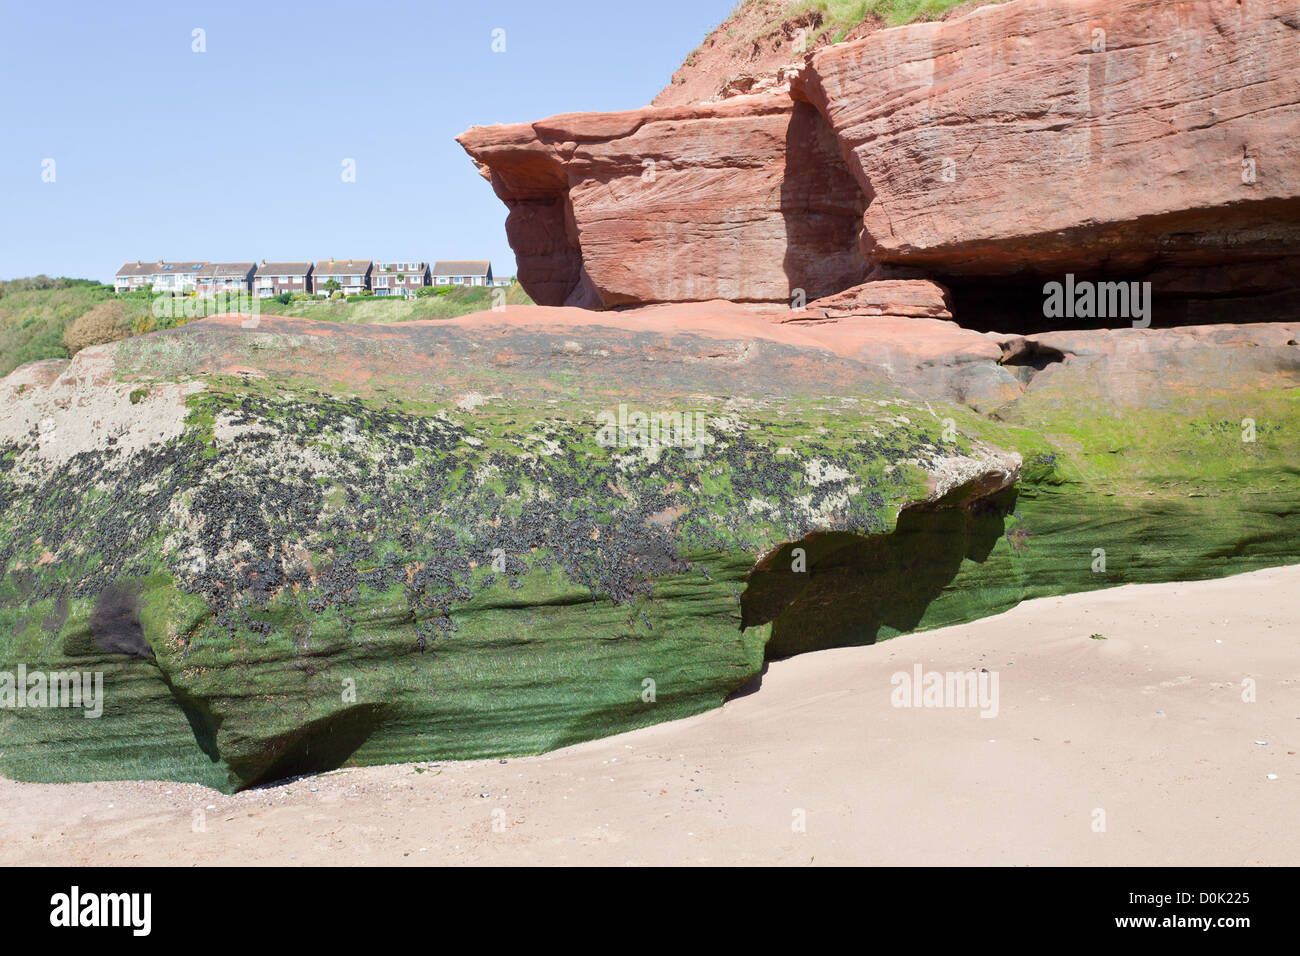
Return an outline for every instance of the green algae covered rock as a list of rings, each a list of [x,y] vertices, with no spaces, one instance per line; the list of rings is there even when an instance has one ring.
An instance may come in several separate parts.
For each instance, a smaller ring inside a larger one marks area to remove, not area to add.
[[[1289,560],[1297,549],[1295,388],[1234,388],[1175,412],[1123,398],[1073,414],[1040,371],[1017,401],[984,418],[935,387],[919,392],[868,362],[754,327],[752,339],[638,326],[635,318],[553,327],[467,322],[343,330],[297,319],[211,320],[23,369],[6,379],[0,445],[0,672],[102,674],[102,709],[0,707],[0,773],[23,779],[167,778],[232,789],[340,765],[529,754],[711,709],[759,673],[765,657],[866,642],[997,612],[1029,597],[1144,580],[1213,576]],[[1221,422],[1237,420],[1243,400],[1256,410],[1256,441],[1231,444]]]
[[[767,550],[822,528],[867,536],[889,532],[901,506],[929,497],[933,478],[995,473],[1003,485],[1014,477],[1015,459],[962,436],[943,437],[941,422],[877,383],[821,399],[779,390],[747,398],[669,392],[672,370],[605,397],[592,374],[557,387],[531,378],[511,396],[479,369],[480,391],[455,395],[419,374],[385,392],[357,381],[384,365],[329,338],[297,340],[269,331],[252,333],[232,325],[178,330],[169,346],[142,340],[88,354],[13,399],[25,409],[3,446],[3,662],[35,669],[104,671],[104,716],[90,721],[72,710],[3,710],[4,772],[37,779],[146,775],[180,777],[234,788],[343,763],[529,754],[714,707],[761,670],[768,627],[743,627],[741,598],[749,571]],[[224,362],[244,338],[259,350],[295,350],[296,382]],[[149,350],[192,347],[205,361],[141,385],[143,368],[163,365]],[[54,741],[66,745],[62,764],[49,762]]]

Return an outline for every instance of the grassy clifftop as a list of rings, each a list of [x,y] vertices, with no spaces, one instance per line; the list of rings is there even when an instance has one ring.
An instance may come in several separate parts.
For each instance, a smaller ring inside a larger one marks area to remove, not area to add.
[[[791,4],[788,15],[794,16],[815,10],[823,15],[826,32],[834,33],[845,32],[870,18],[878,20],[889,27],[920,21],[940,19],[956,8],[971,7],[1005,0],[805,0]]]
[[[485,288],[449,288],[442,294],[413,299],[381,297],[368,297],[362,301],[306,299],[283,304],[274,299],[264,301],[259,305],[263,314],[288,316],[326,321],[357,323],[383,323],[450,318],[493,308],[493,290]],[[528,305],[533,304],[519,283],[515,282],[504,289],[506,305]]]
[[[15,368],[28,362],[52,358],[66,358],[70,356],[63,342],[64,331],[78,318],[95,306],[111,299],[113,295],[112,289],[92,280],[39,277],[0,282],[0,376],[6,375]]]
[[[93,280],[39,276],[0,282],[0,378],[27,362],[68,357],[79,345],[88,344],[83,337],[66,338],[70,328],[93,309],[100,308],[98,342],[113,341],[187,323],[183,313],[176,318],[159,319],[152,312],[153,297],[146,292],[117,295],[112,287]],[[260,313],[351,323],[382,323],[450,318],[488,309],[493,306],[492,289],[459,287],[421,299],[367,297],[362,300],[299,300],[281,304],[277,299],[257,300]],[[510,305],[533,304],[517,282],[505,288],[505,302]]]

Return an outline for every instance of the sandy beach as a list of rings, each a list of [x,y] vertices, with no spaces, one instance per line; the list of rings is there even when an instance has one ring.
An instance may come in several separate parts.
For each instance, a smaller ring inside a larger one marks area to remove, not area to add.
[[[1002,616],[864,647],[822,652],[777,662],[719,711],[538,756],[511,760],[353,768],[229,796],[199,786],[157,782],[39,785],[0,780],[0,863],[41,865],[447,864],[1294,865],[1300,862],[1300,836],[1294,824],[1300,773],[1299,568],[1290,566],[1209,582],[1138,586],[1030,602]],[[996,707],[899,707],[894,674],[913,675],[918,664],[924,673],[986,673],[986,688],[996,676]]]

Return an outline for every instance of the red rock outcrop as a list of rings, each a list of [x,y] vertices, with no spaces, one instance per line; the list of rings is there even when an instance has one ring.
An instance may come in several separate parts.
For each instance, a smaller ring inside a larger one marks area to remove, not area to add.
[[[528,124],[472,128],[458,139],[510,210],[505,228],[517,257],[520,282],[538,304],[600,306],[721,299],[742,302],[788,301],[800,289],[808,300],[836,292],[861,281],[866,268],[858,244],[864,201],[828,127],[813,107],[780,93],[736,98],[716,105],[644,109],[619,113],[562,115]]]
[[[937,283],[926,280],[889,279],[868,282],[808,303],[805,309],[793,312],[785,321],[834,320],[846,318],[871,318],[885,316],[927,318],[950,320],[952,316],[949,291]]]
[[[790,63],[803,60],[803,54],[838,40],[852,39],[884,27],[883,21],[870,14],[844,33],[825,12],[803,0],[742,0],[672,75],[670,83],[651,101],[653,106],[678,106],[692,103],[711,102],[787,84]]]
[[[506,225],[524,286],[539,303],[608,307],[680,301],[786,302],[801,289],[807,301],[834,295],[871,278],[941,280],[953,290],[957,318],[988,329],[1015,311],[1007,330],[1041,321],[1042,276],[1153,281],[1164,324],[1286,317],[1300,269],[1300,0],[1011,0],[941,21],[877,31],[814,51],[785,89],[697,104],[605,114],[569,114],[530,124],[473,128],[459,139],[510,210]]]
[[[924,266],[937,273],[976,275],[1099,269],[1132,272],[1173,264],[1215,264],[1300,254],[1300,4],[1293,0],[1017,0],[942,22],[884,31],[817,51],[793,86],[828,118],[864,191],[872,199],[864,222],[863,253],[874,262]]]

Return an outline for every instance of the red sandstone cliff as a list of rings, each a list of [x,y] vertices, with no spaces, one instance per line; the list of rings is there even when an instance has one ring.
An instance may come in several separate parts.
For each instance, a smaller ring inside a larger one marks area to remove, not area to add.
[[[1065,273],[1151,278],[1159,290],[1211,297],[1231,293],[1276,294],[1295,287],[1300,226],[1300,0],[1014,0],[943,21],[882,30],[812,52],[786,88],[709,103],[604,114],[571,114],[529,124],[473,128],[458,138],[510,210],[507,227],[525,289],[540,303],[606,306],[721,298],[744,302],[813,299],[853,287],[865,274],[964,280]]]
[[[637,110],[610,114],[567,114],[528,124],[474,128],[459,138],[510,210],[505,227],[518,259],[519,280],[538,304],[618,305],[670,301],[784,301],[799,287],[811,298],[836,292],[861,280],[866,267],[857,244],[865,204],[832,133],[816,110],[785,95],[733,99],[719,104]]]

